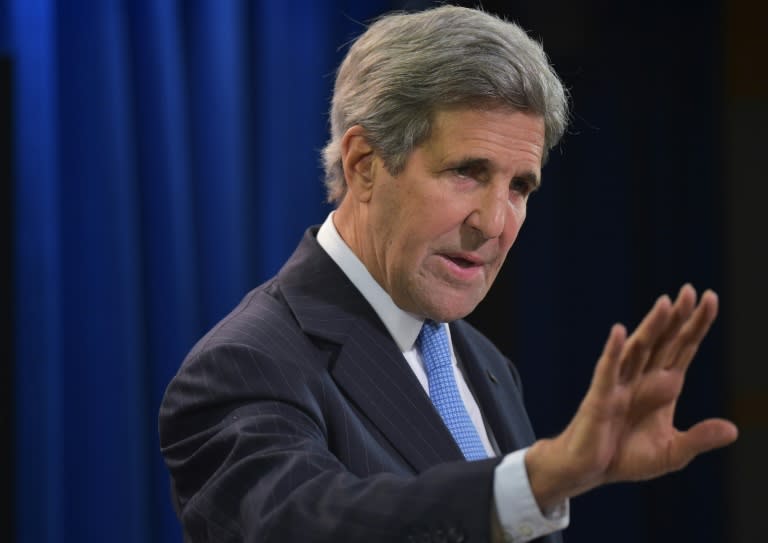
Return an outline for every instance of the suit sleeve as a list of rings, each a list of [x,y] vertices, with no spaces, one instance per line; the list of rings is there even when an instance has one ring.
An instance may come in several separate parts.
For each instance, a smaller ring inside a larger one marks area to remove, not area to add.
[[[489,541],[493,472],[500,459],[441,464],[419,474],[353,473],[329,448],[330,433],[342,431],[327,424],[326,385],[321,376],[292,361],[279,359],[243,344],[222,344],[202,350],[186,361],[168,388],[159,414],[161,449],[169,468],[178,512],[188,542],[300,542]]]

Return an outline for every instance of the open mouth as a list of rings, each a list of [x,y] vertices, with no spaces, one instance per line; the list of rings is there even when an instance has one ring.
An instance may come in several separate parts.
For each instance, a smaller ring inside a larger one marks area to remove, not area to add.
[[[452,262],[458,266],[465,269],[474,267],[478,266],[478,264],[469,260],[459,257],[454,257],[448,256],[447,258]]]

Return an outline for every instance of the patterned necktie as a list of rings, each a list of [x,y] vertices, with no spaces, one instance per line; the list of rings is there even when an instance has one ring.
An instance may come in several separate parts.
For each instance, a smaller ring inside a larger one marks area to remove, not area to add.
[[[431,320],[426,320],[417,339],[417,344],[425,365],[429,386],[429,393],[432,402],[467,460],[475,460],[488,458],[482,442],[461,398],[454,375],[451,360],[451,350],[444,326]]]

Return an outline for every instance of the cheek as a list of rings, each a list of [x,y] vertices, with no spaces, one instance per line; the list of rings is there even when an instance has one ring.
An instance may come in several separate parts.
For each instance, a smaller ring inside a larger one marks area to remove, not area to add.
[[[426,250],[427,246],[435,244],[440,245],[441,241],[451,237],[458,226],[462,224],[464,220],[456,218],[460,215],[453,209],[447,206],[430,203],[419,208],[416,214],[408,218],[407,225],[403,222],[405,242],[409,247],[415,250]]]
[[[505,225],[505,243],[507,250],[513,244],[526,218],[526,207],[524,203],[516,205],[511,205]]]

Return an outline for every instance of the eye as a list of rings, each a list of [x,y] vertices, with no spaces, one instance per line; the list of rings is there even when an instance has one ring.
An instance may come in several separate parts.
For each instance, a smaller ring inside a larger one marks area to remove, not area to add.
[[[510,190],[514,192],[518,193],[524,196],[530,195],[534,190],[533,184],[528,180],[521,178],[514,178],[510,184]]]
[[[487,180],[488,174],[488,167],[484,160],[469,160],[456,165],[455,167],[450,168],[451,173],[462,180],[471,180],[479,182],[483,182]]]
[[[463,165],[452,169],[453,171],[458,177],[470,179],[477,179],[479,173],[478,168],[472,165]]]

